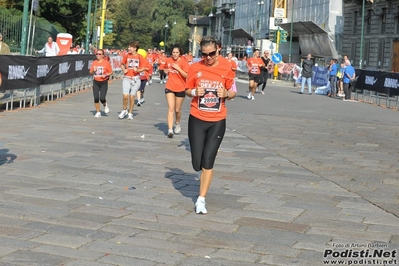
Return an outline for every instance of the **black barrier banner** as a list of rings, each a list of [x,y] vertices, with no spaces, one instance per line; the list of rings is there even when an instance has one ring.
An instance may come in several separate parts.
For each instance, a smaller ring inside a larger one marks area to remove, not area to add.
[[[38,86],[44,84],[49,84],[58,83],[70,79],[88,76],[90,67],[93,60],[95,59],[93,55],[71,55],[51,57],[36,57],[12,55],[0,55],[0,90],[9,90],[29,88]]]
[[[386,94],[390,96],[399,96],[399,73],[383,72],[371,71],[361,70],[359,73],[358,78],[356,82],[356,88],[368,90]]]
[[[1,82],[0,89],[3,90],[15,89],[33,87],[38,86],[39,82],[36,77],[36,72],[35,67],[36,57],[16,56],[0,55],[0,64]]]

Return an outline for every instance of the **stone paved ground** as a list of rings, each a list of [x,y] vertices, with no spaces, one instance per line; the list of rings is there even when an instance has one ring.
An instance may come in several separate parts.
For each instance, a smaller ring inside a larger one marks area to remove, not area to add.
[[[381,244],[386,252],[399,248],[399,155],[399,112],[364,103],[353,103],[316,95],[298,95],[298,89],[269,81],[265,95],[256,95],[256,101],[246,100],[246,82],[238,82],[239,96],[229,103],[228,128],[217,158],[214,181],[207,197],[208,215],[194,215],[193,203],[198,195],[198,182],[191,166],[186,124],[190,101],[183,103],[183,132],[172,139],[166,138],[166,106],[162,86],[157,82],[147,88],[145,106],[135,108],[133,121],[116,118],[121,108],[121,81],[111,83],[108,97],[111,113],[98,119],[93,118],[92,92],[84,91],[29,109],[0,113],[0,265],[63,265],[67,266],[132,265],[217,265],[249,266],[254,265],[323,265],[323,250],[343,251],[336,244],[354,244],[358,245]]]

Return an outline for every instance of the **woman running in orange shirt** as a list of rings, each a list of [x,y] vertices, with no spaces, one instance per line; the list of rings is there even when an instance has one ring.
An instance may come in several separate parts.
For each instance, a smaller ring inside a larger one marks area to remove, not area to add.
[[[188,133],[191,151],[192,165],[200,178],[200,183],[199,196],[195,204],[195,212],[198,214],[206,214],[207,210],[205,206],[205,197],[209,189],[213,176],[213,167],[218,150],[223,139],[226,127],[226,122],[227,110],[225,104],[225,100],[231,100],[237,95],[231,88],[234,80],[230,65],[220,63],[217,51],[218,47],[215,39],[209,36],[204,36],[200,42],[200,46],[203,60],[190,66],[186,84],[186,95],[192,97],[188,127]]]
[[[178,45],[174,45],[172,48],[171,57],[166,59],[166,67],[164,71],[168,74],[168,79],[166,83],[165,90],[165,94],[168,106],[167,123],[168,127],[168,131],[167,136],[172,139],[174,134],[179,134],[181,131],[180,120],[181,122],[181,107],[183,103],[185,96],[185,83],[189,68],[189,64],[182,56],[183,52],[182,48]],[[173,131],[173,127],[174,115],[175,117],[175,127]]]
[[[96,53],[96,60],[94,60],[90,68],[90,74],[92,75],[94,74],[93,86],[94,104],[96,111],[95,117],[97,118],[101,117],[100,102],[103,104],[105,114],[109,113],[109,108],[106,102],[106,98],[108,87],[108,82],[109,78],[112,74],[112,68],[109,61],[104,59],[104,50],[98,49]]]

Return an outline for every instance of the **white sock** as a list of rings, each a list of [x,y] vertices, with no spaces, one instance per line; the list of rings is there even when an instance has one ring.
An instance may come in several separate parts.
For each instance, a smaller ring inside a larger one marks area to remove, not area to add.
[[[197,200],[198,201],[205,201],[205,197],[203,197],[199,196]]]

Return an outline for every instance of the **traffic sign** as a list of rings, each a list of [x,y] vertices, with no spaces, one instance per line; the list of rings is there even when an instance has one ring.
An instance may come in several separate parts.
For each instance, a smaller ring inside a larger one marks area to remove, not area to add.
[[[282,60],[282,55],[279,53],[274,53],[272,56],[272,62],[276,64],[280,63]]]

